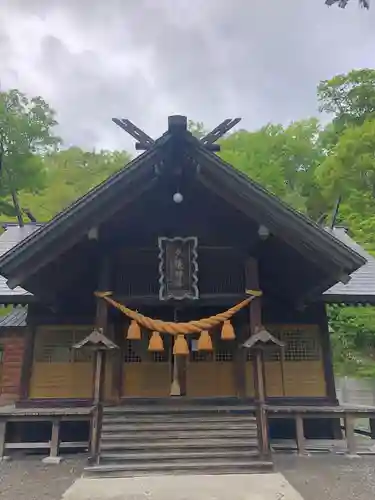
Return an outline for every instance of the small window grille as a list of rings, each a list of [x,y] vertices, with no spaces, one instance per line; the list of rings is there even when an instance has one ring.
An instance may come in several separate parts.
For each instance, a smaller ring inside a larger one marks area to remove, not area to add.
[[[284,359],[287,361],[315,361],[321,359],[321,352],[318,331],[316,327],[307,325],[307,326],[296,326],[295,327],[273,326],[268,327],[270,332],[277,338],[284,343]],[[272,347],[265,352],[265,360],[270,361],[275,361],[280,360],[280,349],[276,347]],[[249,360],[253,359],[253,351],[247,351],[247,359]]]
[[[92,360],[92,351],[86,348],[78,349],[73,349],[74,345],[85,338],[90,332],[93,327],[85,327],[60,328],[46,327],[37,331],[34,354],[34,359],[36,362],[55,363],[84,362],[88,362]]]
[[[128,363],[141,363],[142,360],[140,354],[139,356],[138,350],[140,346],[140,341],[135,340],[135,341],[127,339],[125,343],[125,350],[124,361]]]

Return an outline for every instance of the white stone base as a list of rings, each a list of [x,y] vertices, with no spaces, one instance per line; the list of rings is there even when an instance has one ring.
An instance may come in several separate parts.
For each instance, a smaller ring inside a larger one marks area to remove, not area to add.
[[[63,458],[59,456],[57,457],[53,457],[50,456],[43,458],[42,461],[43,464],[52,465],[56,465],[60,464],[63,460]]]
[[[129,478],[113,478],[104,479],[80,478],[63,494],[63,500],[181,500],[303,500],[302,496],[291,486],[281,474],[277,473],[263,474],[217,475],[213,476],[196,475],[167,476],[149,476]]]

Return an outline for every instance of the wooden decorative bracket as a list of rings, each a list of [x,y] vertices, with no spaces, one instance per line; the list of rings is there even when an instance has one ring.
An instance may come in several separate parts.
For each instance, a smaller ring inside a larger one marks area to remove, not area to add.
[[[235,118],[233,119],[226,119],[217,126],[209,133],[200,140],[203,145],[208,149],[212,151],[220,151],[220,145],[214,145],[215,142],[224,135],[236,125],[241,121],[241,118]]]
[[[124,118],[112,118],[112,121],[134,138],[136,139],[136,150],[148,150],[155,144],[155,140],[153,139],[141,129],[139,128],[129,120]],[[236,118],[232,119],[226,119],[218,125],[209,133],[199,140],[206,149],[215,152],[220,151],[220,145],[215,144],[217,140],[224,136],[225,134],[241,121],[241,118]],[[177,128],[181,129],[186,128],[187,120],[185,116],[172,116],[168,118],[169,130]]]
[[[136,150],[147,150],[151,148],[155,143],[153,139],[142,130],[135,125],[129,120],[124,118],[119,119],[117,118],[112,118],[112,121],[121,128],[138,141],[136,144]]]

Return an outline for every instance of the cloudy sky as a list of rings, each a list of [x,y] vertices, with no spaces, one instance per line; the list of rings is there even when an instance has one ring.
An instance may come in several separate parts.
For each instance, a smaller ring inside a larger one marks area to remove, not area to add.
[[[110,122],[113,116],[129,118],[155,138],[165,131],[167,115],[178,113],[212,127],[225,118],[239,116],[243,118],[242,126],[252,129],[271,121],[284,123],[317,113],[316,86],[319,81],[354,68],[375,66],[375,4],[371,11],[359,10],[356,0],[346,10],[325,7],[324,0],[15,0],[0,0],[0,81],[2,89],[14,87],[32,95],[42,95],[57,111],[61,134],[67,144],[77,144],[86,148],[131,148],[131,143],[124,133]]]

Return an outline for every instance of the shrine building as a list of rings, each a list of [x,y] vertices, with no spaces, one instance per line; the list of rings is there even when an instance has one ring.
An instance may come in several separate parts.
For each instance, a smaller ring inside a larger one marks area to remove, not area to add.
[[[207,471],[257,470],[271,462],[269,438],[290,433],[287,413],[283,422],[266,420],[270,408],[338,408],[325,303],[342,300],[351,275],[367,263],[367,257],[286,204],[220,158],[216,141],[224,131],[220,126],[201,140],[188,132],[186,116],[170,116],[166,133],[155,141],[134,126],[131,131],[143,153],[48,222],[7,227],[0,239],[0,302],[19,306],[0,325],[0,402],[12,417],[1,447],[1,405],[0,410],[0,454],[6,454],[7,442],[14,443],[18,419],[26,422],[31,411],[54,424],[59,420],[88,420],[90,427],[89,443],[95,467],[111,472],[169,469],[193,470],[197,463]],[[318,426],[305,421],[304,432],[317,437],[333,437],[341,432],[336,420],[317,420]],[[117,120],[118,124],[129,131],[130,122]],[[234,123],[225,120],[224,133]],[[141,456],[146,445],[148,456]]]

